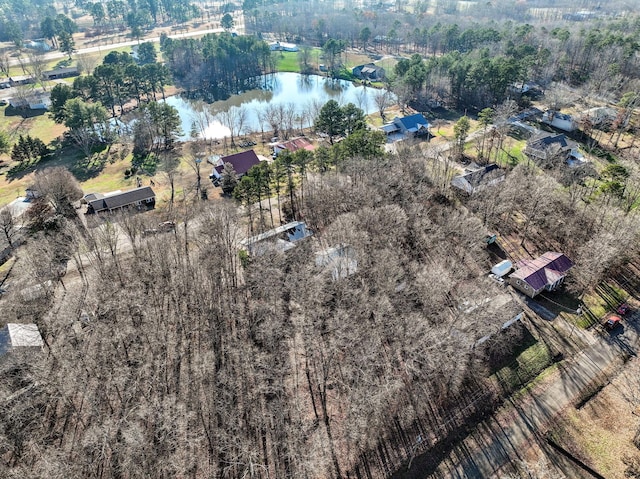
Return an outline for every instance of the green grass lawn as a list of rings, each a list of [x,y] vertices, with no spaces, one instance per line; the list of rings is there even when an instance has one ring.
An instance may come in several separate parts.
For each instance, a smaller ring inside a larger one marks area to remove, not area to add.
[[[551,354],[548,348],[543,342],[537,341],[519,354],[511,364],[502,368],[495,373],[496,377],[506,390],[511,391],[515,391],[532,380],[553,363]]]
[[[273,52],[277,60],[276,66],[277,72],[291,72],[300,73],[300,66],[298,60],[298,52]]]

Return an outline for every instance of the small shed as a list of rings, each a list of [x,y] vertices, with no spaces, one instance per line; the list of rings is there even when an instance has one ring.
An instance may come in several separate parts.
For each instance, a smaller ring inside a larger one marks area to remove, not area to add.
[[[12,350],[19,348],[42,348],[44,344],[42,337],[36,324],[28,324],[8,323],[4,328],[0,329],[0,356],[1,356]]]
[[[492,273],[499,277],[502,277],[509,273],[513,268],[512,262],[508,260],[503,260],[492,267],[491,272]]]

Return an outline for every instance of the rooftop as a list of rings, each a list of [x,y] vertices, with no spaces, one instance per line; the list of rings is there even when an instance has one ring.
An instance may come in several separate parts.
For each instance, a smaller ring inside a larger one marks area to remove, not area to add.
[[[221,175],[226,163],[230,163],[233,167],[237,175],[244,175],[252,167],[260,163],[260,161],[253,149],[220,158],[220,164],[214,168]]]
[[[564,275],[573,265],[572,261],[567,258],[563,253],[555,252],[547,252],[537,258],[532,260],[524,260],[516,264],[517,270],[509,276],[512,278],[520,279],[526,282],[535,289],[538,290],[548,284],[554,283]]]
[[[410,132],[415,132],[422,128],[427,128],[429,124],[425,117],[422,114],[418,113],[413,115],[394,119],[394,124],[397,120],[402,124],[404,128]]]
[[[155,198],[155,194],[150,186],[146,186],[123,192],[119,192],[112,194],[105,195],[95,194],[96,198],[88,201],[89,205],[95,212],[120,208],[131,204],[151,198]]]
[[[0,330],[0,354],[6,353],[10,348],[23,347],[42,347],[44,343],[36,324],[26,324],[8,323],[5,327]]]

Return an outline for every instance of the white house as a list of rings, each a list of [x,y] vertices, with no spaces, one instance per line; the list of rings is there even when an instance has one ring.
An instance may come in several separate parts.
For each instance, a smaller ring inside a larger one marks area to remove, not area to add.
[[[576,120],[570,115],[566,114],[553,110],[547,110],[542,117],[542,122],[546,123],[552,126],[561,130],[570,132],[575,130],[578,126]]]
[[[297,45],[292,43],[282,42],[272,42],[270,43],[269,44],[270,50],[275,51],[297,52],[299,49]]]
[[[295,247],[297,242],[312,235],[312,231],[308,229],[305,222],[301,221],[294,221],[267,231],[255,236],[244,239],[240,242],[241,246],[245,249],[253,256],[261,256],[268,253],[277,251],[284,252]]]
[[[512,262],[508,260],[504,260],[494,265],[491,269],[491,273],[492,273],[499,277],[502,277],[509,273],[513,268]]]

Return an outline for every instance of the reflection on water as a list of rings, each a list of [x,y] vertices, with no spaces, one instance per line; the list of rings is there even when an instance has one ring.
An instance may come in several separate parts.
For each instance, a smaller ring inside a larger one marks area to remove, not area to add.
[[[353,103],[367,113],[375,111],[374,90],[363,87],[356,87],[350,82],[339,80],[333,80],[318,76],[292,73],[276,73],[261,77],[259,82],[260,88],[235,95],[226,100],[207,104],[199,100],[186,100],[176,96],[167,98],[166,102],[176,108],[180,113],[184,138],[188,138],[192,132],[201,137],[216,139],[231,135],[227,126],[229,116],[238,115],[233,110],[242,108],[246,113],[241,134],[270,129],[265,120],[260,120],[268,106],[286,106],[292,105],[298,118],[304,117],[303,126],[308,128],[314,122],[312,117],[317,111],[317,107],[330,99],[334,99],[341,104]],[[224,111],[232,113],[223,121]],[[297,127],[301,124],[296,122]]]

